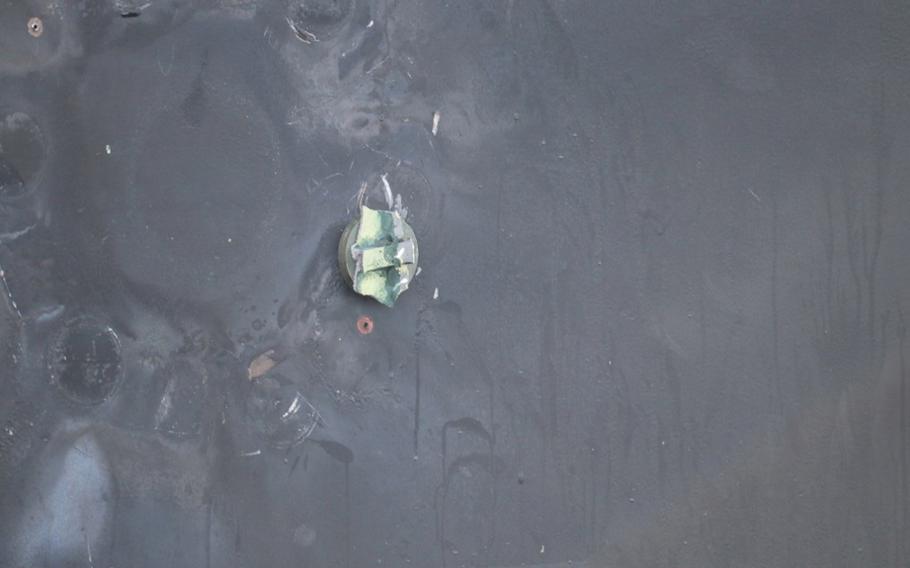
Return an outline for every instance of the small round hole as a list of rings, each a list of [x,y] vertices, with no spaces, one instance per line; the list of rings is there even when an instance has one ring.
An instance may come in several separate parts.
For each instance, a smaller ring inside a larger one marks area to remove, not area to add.
[[[372,319],[368,316],[365,315],[358,318],[356,326],[359,333],[366,335],[366,334],[370,334],[373,330],[374,323]]]
[[[33,17],[28,21],[27,28],[29,34],[34,37],[38,37],[42,35],[43,31],[43,23],[41,19],[37,17]]]

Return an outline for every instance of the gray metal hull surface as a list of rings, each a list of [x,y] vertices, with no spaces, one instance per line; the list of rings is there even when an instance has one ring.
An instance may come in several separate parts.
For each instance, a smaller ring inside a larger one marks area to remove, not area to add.
[[[910,12],[904,3],[707,1],[682,3],[480,0],[106,1],[0,1],[0,567],[509,567],[910,566],[910,346],[905,328],[910,307],[908,125],[910,121]],[[420,241],[420,273],[392,310],[350,292],[337,271],[337,241],[362,197],[375,207],[385,204],[384,177]],[[365,315],[373,320],[368,334],[356,324]]]

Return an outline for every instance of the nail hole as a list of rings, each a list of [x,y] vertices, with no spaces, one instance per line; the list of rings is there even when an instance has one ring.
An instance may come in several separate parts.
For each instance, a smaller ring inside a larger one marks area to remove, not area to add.
[[[374,324],[372,318],[365,315],[358,318],[356,326],[359,332],[364,335],[369,334],[373,331]]]
[[[29,19],[27,26],[29,34],[34,37],[38,37],[42,35],[43,31],[43,23],[41,19],[36,17],[32,17],[34,18]]]

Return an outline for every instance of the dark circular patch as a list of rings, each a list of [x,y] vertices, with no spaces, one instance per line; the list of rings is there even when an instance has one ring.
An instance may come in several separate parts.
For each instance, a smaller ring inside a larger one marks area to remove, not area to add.
[[[118,337],[110,327],[88,320],[77,320],[67,324],[58,334],[51,346],[47,358],[52,380],[57,384],[68,398],[82,404],[97,404],[104,401],[112,395],[120,379],[122,371],[121,348]]]
[[[352,7],[352,0],[294,0],[289,7],[289,16],[294,25],[300,30],[304,30],[314,34],[318,40],[321,36],[339,27],[350,15]]]

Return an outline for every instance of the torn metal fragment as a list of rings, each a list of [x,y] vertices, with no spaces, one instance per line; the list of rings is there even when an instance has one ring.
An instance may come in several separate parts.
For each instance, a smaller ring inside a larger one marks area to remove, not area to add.
[[[386,306],[393,306],[398,297],[407,289],[418,271],[418,247],[414,233],[399,211],[383,211],[361,206],[359,218],[352,221],[344,231],[339,246],[339,262],[345,279],[355,292],[375,299]]]

